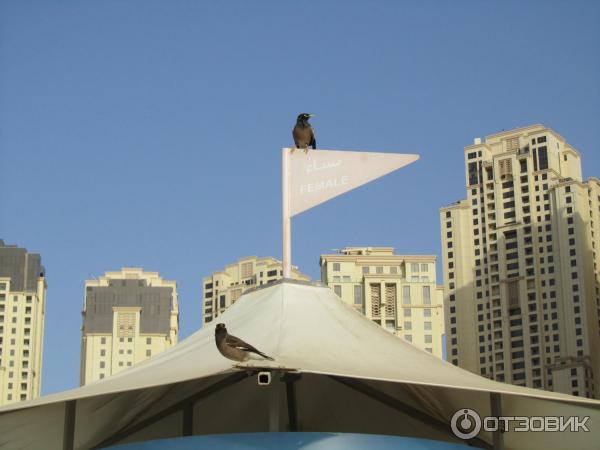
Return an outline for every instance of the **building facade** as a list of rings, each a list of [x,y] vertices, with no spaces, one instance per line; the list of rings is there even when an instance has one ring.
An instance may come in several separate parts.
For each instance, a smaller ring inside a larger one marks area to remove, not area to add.
[[[282,262],[272,257],[261,257],[251,256],[239,260],[235,263],[227,265],[222,271],[215,272],[203,279],[203,311],[204,323],[210,322],[238,299],[246,290],[281,279],[283,275]],[[309,277],[298,271],[296,267],[292,267],[292,279],[310,281]]]
[[[98,279],[87,280],[85,284],[85,297],[83,314],[80,379],[81,385],[87,384],[119,372],[171,347],[177,343],[179,330],[179,319],[178,296],[175,281],[163,280],[157,272],[145,272],[139,268],[124,268],[119,272],[108,272]]]
[[[0,239],[0,405],[39,397],[41,388],[43,342],[46,292],[46,281],[40,255],[28,253],[26,249],[6,244]]]
[[[540,124],[487,136],[483,142],[479,139],[464,149],[467,199],[440,209],[441,233],[444,275],[448,359],[455,365],[499,381],[582,396],[600,398],[599,329],[598,238],[600,234],[600,180],[593,178],[583,182],[580,155],[558,133]]]
[[[392,247],[346,247],[337,254],[320,255],[321,281],[330,286],[341,299],[387,330],[407,340],[417,346],[441,358],[442,354],[442,340],[444,332],[443,287],[436,285],[436,256],[395,255]]]

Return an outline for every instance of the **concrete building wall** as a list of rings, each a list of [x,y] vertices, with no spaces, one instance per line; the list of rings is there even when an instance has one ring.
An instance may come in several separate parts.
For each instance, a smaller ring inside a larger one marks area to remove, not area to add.
[[[344,301],[389,331],[411,342],[415,345],[442,358],[442,337],[444,333],[443,288],[436,285],[435,256],[417,256],[395,255],[392,247],[348,247],[333,255],[321,255],[320,261],[322,280]]]
[[[440,210],[448,347],[448,358],[452,363],[474,372],[500,381],[583,396],[598,398],[600,369],[597,350],[600,337],[599,316],[600,306],[597,253],[600,212],[599,181],[593,178],[583,183],[580,156],[558,133],[541,125],[535,125],[489,136],[465,148],[465,170],[467,198]]]
[[[80,381],[82,385],[110,376],[149,358],[176,344],[178,340],[179,321],[178,297],[175,282],[164,280],[155,272],[146,272],[138,268],[125,268],[118,272],[108,272],[97,280],[87,280],[86,284],[83,317]]]
[[[28,253],[26,249],[6,245],[0,239],[0,405],[39,397],[41,388],[43,343],[46,291],[47,286],[40,255]]]
[[[242,258],[235,263],[227,265],[222,271],[215,272],[209,276],[203,278],[202,293],[203,305],[203,322],[208,323],[232,305],[246,290],[276,281],[283,277],[282,262],[272,257],[259,258],[255,256],[250,257]],[[292,267],[292,279],[310,281],[309,277],[298,271],[296,267]]]

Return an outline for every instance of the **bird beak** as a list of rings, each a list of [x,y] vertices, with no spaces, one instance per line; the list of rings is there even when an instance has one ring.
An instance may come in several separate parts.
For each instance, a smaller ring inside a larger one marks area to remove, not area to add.
[[[309,114],[309,118],[310,116],[311,118],[315,116],[315,114]]]

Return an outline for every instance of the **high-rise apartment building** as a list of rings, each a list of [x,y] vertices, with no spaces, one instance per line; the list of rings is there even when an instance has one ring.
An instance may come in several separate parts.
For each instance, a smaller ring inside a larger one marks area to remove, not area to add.
[[[119,272],[108,272],[98,279],[87,280],[85,284],[85,297],[83,314],[80,381],[84,385],[119,372],[171,347],[178,342],[179,322],[178,296],[175,281],[163,280],[157,272],[145,272],[139,268],[124,268]]]
[[[332,288],[341,299],[389,331],[411,342],[415,345],[441,358],[442,354],[442,337],[444,333],[443,288],[436,285],[436,257],[417,255],[395,255],[392,247],[346,247],[336,254],[320,255],[321,280]]]
[[[580,154],[556,132],[540,124],[487,136],[483,142],[479,139],[464,149],[467,198],[440,210],[443,257],[448,358],[453,364],[499,381],[582,396],[600,398],[599,294],[600,180],[592,178],[584,182],[582,178]]]
[[[40,255],[28,253],[26,249],[6,244],[0,240],[0,405],[36,398],[40,396],[45,307],[46,283]]]
[[[283,275],[282,262],[272,257],[261,257],[252,256],[243,258],[232,264],[227,265],[222,271],[215,272],[203,279],[203,309],[204,323],[210,322],[238,299],[246,290],[281,279]],[[296,267],[292,267],[292,279],[310,281],[309,277],[298,271]]]

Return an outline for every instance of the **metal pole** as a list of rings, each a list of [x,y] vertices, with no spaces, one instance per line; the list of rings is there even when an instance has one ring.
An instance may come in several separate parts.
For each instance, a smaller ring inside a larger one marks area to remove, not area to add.
[[[277,432],[282,431],[280,428],[280,391],[281,383],[278,378],[278,374],[276,372],[272,372],[272,379],[271,383],[268,387],[269,417],[269,432]]]
[[[190,402],[184,406],[182,413],[182,436],[193,436],[194,410],[194,402]]]
[[[64,424],[63,427],[63,450],[74,450],[75,419],[76,420],[76,400],[70,400],[65,402]]]
[[[290,149],[284,147],[282,150],[282,230],[283,252],[283,278],[291,278],[291,228],[290,205],[289,180],[289,165]]]
[[[502,410],[501,395],[498,393],[490,393],[491,409],[491,416],[498,417],[502,416]],[[509,430],[504,430],[500,428],[498,430],[493,432],[493,450],[504,450],[503,432]]]

